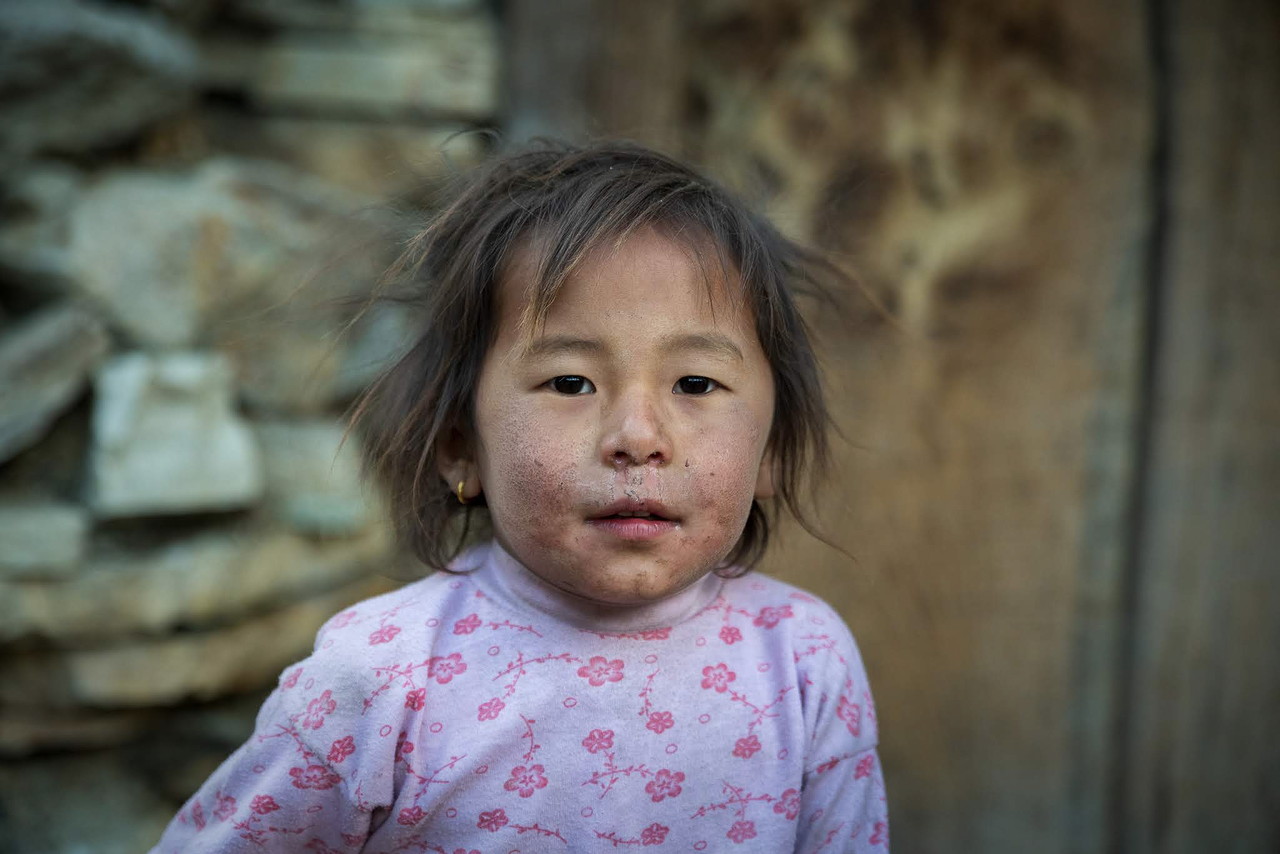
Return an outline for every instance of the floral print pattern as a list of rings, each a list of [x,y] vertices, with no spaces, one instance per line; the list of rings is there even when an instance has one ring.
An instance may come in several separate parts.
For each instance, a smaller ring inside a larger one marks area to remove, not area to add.
[[[505,790],[517,792],[521,798],[530,798],[536,790],[547,787],[548,781],[544,773],[544,767],[540,764],[535,764],[528,767],[518,766],[512,769],[510,778],[504,784]]]
[[[705,597],[676,623],[590,631],[520,604],[517,580],[488,563],[470,574],[440,574],[342,612],[323,628],[314,656],[286,669],[253,737],[179,812],[155,853],[248,850],[263,852],[433,851],[456,854],[502,851],[732,850],[887,851],[889,838],[872,700],[857,651],[838,617],[822,601],[759,574],[708,583]],[[380,811],[388,820],[369,822]]]
[[[679,796],[683,790],[681,784],[685,779],[685,773],[677,771],[673,772],[663,768],[657,772],[654,778],[645,786],[645,790],[650,796],[654,803],[660,802],[665,798]]]
[[[579,668],[577,672],[578,676],[586,679],[591,686],[598,687],[610,682],[617,682],[622,680],[624,663],[621,659],[608,660],[601,656],[592,656],[587,664]]]

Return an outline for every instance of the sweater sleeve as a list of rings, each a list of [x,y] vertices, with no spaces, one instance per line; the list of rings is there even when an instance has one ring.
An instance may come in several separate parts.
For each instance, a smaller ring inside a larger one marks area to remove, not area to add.
[[[838,615],[829,611],[824,621],[831,630],[825,643],[814,644],[801,659],[800,679],[805,688],[805,724],[809,740],[801,796],[797,852],[885,852],[889,851],[887,808],[884,783],[877,749],[878,731],[868,679],[855,642]]]
[[[260,711],[253,735],[218,768],[173,819],[151,854],[205,854],[252,851],[258,854],[301,850],[329,854],[359,851],[389,799],[376,781],[362,781],[360,759],[369,730],[362,720],[358,692],[329,658],[319,653],[287,670]]]

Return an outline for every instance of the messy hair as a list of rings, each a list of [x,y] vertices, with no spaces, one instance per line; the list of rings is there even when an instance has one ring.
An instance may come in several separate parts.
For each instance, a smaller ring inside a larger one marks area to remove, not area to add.
[[[634,143],[606,142],[580,146],[543,141],[530,148],[493,159],[468,178],[450,201],[410,242],[394,270],[421,322],[411,347],[367,388],[356,402],[350,423],[361,432],[365,468],[383,486],[395,531],[425,565],[444,570],[466,542],[481,501],[462,505],[437,473],[439,444],[456,436],[475,441],[474,395],[482,365],[497,332],[499,282],[518,249],[533,249],[536,259],[524,321],[533,329],[542,321],[565,281],[589,253],[609,241],[619,243],[638,227],[652,227],[687,247],[704,267],[713,262],[728,282],[737,281],[773,374],[775,405],[769,440],[777,498],[766,507],[754,500],[741,536],[718,573],[747,572],[763,555],[779,502],[811,533],[803,506],[826,467],[828,414],[809,333],[796,304],[796,294],[830,294],[827,281],[842,274],[821,255],[795,243],[721,187],[676,160]]]

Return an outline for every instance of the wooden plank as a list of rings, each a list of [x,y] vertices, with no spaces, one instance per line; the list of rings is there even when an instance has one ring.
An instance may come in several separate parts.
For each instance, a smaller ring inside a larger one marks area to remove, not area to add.
[[[1170,0],[1161,23],[1168,50],[1170,128],[1168,214],[1164,240],[1162,309],[1159,314],[1153,438],[1142,525],[1132,709],[1125,852],[1273,852],[1280,849],[1280,749],[1275,730],[1280,718],[1280,328],[1280,84],[1280,10],[1268,0]]]
[[[512,0],[506,4],[505,27],[509,60],[506,71],[504,128],[515,144],[536,136],[561,137],[576,141],[603,136],[630,138],[667,151],[679,151],[683,145],[682,122],[685,103],[686,53],[681,11],[683,5],[675,0],[651,0],[642,4],[620,0]]]
[[[816,319],[825,345],[837,420],[850,441],[838,445],[834,484],[823,504],[823,525],[858,562],[794,533],[768,565],[837,603],[859,638],[878,698],[895,852],[1106,850],[1113,793],[1117,633],[1141,348],[1149,97],[1143,5],[1136,1],[873,4],[832,3],[718,3],[698,22],[695,74],[707,112],[702,154],[716,171],[768,202],[775,219],[841,253],[906,330],[903,334],[863,309],[857,325],[827,313]]]

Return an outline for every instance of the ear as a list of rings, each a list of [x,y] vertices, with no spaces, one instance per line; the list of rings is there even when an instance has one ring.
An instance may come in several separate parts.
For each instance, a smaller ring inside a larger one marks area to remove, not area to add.
[[[470,442],[457,429],[449,431],[448,435],[438,441],[436,455],[438,472],[452,494],[457,495],[459,482],[463,484],[461,492],[462,498],[468,502],[480,495],[483,491],[478,465]]]
[[[757,500],[775,497],[776,492],[775,487],[775,460],[771,450],[766,450],[763,456],[758,473],[754,496]]]

